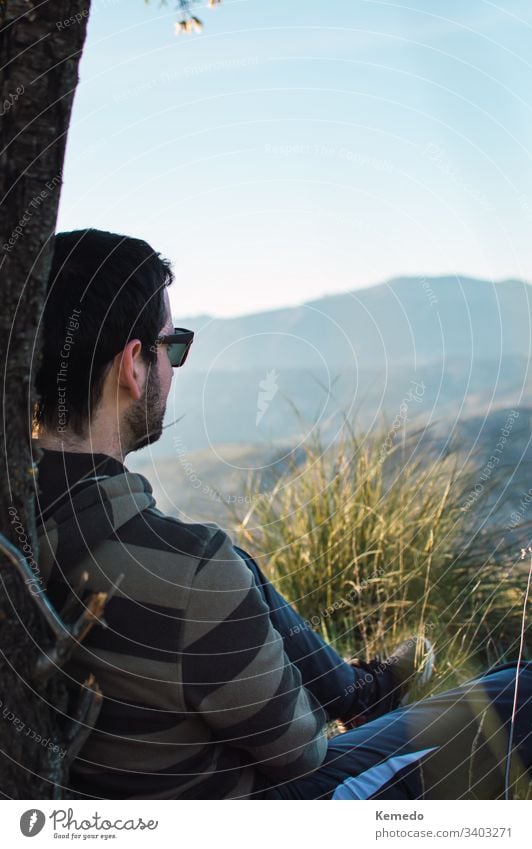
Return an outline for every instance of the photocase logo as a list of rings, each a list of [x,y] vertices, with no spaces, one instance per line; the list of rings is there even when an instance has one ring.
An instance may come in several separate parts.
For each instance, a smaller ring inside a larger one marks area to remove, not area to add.
[[[260,391],[258,391],[256,421],[256,425],[257,427],[269,406],[269,402],[274,398],[278,390],[278,387],[276,382],[278,375],[275,368],[269,371],[268,371],[265,379],[259,382]]]
[[[46,820],[45,815],[41,810],[35,809],[31,809],[22,814],[20,821],[20,828],[23,835],[27,837],[32,837],[38,834],[44,826]]]

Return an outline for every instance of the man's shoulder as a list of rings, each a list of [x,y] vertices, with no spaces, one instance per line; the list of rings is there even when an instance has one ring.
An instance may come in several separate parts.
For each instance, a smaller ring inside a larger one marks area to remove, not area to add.
[[[119,530],[118,535],[122,543],[132,542],[133,544],[170,552],[174,554],[205,559],[215,554],[217,550],[231,542],[229,536],[220,525],[213,521],[185,521],[177,517],[164,513],[154,506],[150,506],[137,515]]]
[[[118,535],[121,545],[135,548],[130,551],[141,565],[149,562],[151,574],[168,575],[173,574],[179,560],[180,574],[188,589],[194,588],[207,604],[210,592],[217,594],[223,591],[234,594],[238,592],[249,593],[253,583],[251,572],[229,533],[214,521],[190,522],[165,514],[155,506],[146,509],[126,526],[120,529]]]
[[[170,597],[180,599],[179,606],[186,607],[191,601],[190,592],[201,595],[201,608],[208,606],[211,593],[219,594],[221,590],[234,591],[250,590],[251,576],[244,562],[235,551],[230,535],[214,521],[190,522],[163,513],[154,506],[146,509],[118,531],[114,541],[121,547],[115,551],[118,559],[124,562],[124,555],[128,562],[127,573],[131,582],[143,587],[142,592],[152,594],[154,585],[163,587],[165,600],[160,599],[158,603],[167,603]]]

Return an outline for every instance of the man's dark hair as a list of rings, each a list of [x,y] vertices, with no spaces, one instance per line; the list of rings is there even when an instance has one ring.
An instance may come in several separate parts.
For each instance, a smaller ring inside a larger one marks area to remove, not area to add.
[[[147,365],[153,364],[157,358],[155,342],[165,323],[164,288],[174,280],[169,263],[142,240],[95,229],[58,233],[54,239],[54,250],[43,317],[42,337],[43,341],[42,359],[36,378],[36,389],[40,396],[34,412],[35,423],[60,430],[67,426],[80,436],[84,436],[89,420],[101,398],[105,378],[114,357],[123,349],[130,339],[137,338],[143,343],[142,355]]]

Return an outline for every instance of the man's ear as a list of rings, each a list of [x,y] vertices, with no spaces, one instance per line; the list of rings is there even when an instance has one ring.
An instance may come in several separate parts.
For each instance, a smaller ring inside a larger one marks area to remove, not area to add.
[[[129,391],[133,400],[138,400],[142,397],[142,393],[146,376],[146,365],[142,357],[142,344],[140,340],[136,339],[130,341],[120,353],[115,356],[115,363],[118,370],[118,386],[123,389]]]

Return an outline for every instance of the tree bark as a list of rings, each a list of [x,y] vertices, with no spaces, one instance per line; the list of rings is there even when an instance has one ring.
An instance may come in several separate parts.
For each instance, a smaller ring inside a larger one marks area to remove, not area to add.
[[[0,342],[3,414],[0,424],[0,531],[24,553],[38,580],[38,549],[35,528],[36,455],[31,440],[31,412],[36,399],[33,380],[40,358],[39,323],[42,316],[61,186],[66,139],[91,1],[43,0],[0,0],[0,65],[3,69],[0,114],[0,261],[2,304],[0,316]],[[62,675],[54,675],[46,685],[36,686],[30,680],[41,648],[50,644],[51,636],[27,586],[10,561],[0,555],[0,796],[25,799],[62,798],[67,780],[67,760],[61,753],[68,735],[63,714],[68,703]]]

